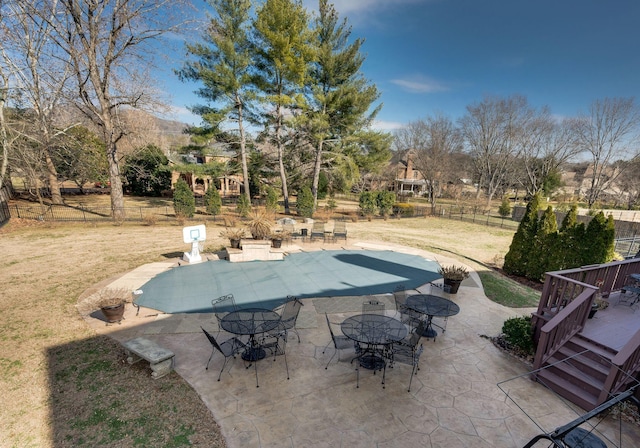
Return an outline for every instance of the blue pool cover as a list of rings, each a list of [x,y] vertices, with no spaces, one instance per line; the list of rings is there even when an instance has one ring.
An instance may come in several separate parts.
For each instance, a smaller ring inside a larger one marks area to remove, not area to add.
[[[143,294],[137,301],[139,305],[167,313],[196,313],[211,312],[211,300],[226,294],[233,294],[238,305],[244,307],[257,304],[261,307],[272,308],[282,303],[289,294],[302,298],[342,296],[357,296],[371,294],[391,293],[399,283],[410,290],[441,277],[438,273],[439,263],[418,256],[392,251],[379,251],[361,250],[357,251],[337,250],[296,253],[289,254],[281,261],[259,261],[231,263],[225,260],[209,261],[197,264],[180,266],[159,274],[141,287]]]

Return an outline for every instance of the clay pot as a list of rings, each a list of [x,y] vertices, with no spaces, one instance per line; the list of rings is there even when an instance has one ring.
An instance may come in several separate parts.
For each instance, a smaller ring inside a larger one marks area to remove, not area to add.
[[[123,319],[123,315],[125,310],[125,304],[124,302],[118,305],[112,306],[101,307],[101,311],[108,323],[119,323]]]

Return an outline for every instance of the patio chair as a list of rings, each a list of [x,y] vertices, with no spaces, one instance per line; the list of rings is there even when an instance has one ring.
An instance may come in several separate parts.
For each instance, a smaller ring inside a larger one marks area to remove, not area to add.
[[[334,241],[340,238],[344,239],[346,242],[347,238],[347,234],[346,223],[344,220],[337,220],[334,222],[334,226],[332,234],[332,238]]]
[[[228,339],[221,343],[218,343],[214,336],[201,327],[202,330],[212,346],[212,352],[206,365],[205,371],[208,367],[211,360],[216,351],[220,352],[225,358],[224,362],[218,377],[218,381],[220,381],[222,373],[230,357],[235,359],[235,355],[244,349],[246,345],[242,341],[235,337]]]
[[[410,349],[415,350],[421,338],[426,325],[426,323],[422,320],[420,320],[417,326],[413,328],[411,332],[405,338],[398,342],[392,344],[392,351],[397,348],[400,349],[405,347]]]
[[[374,299],[369,299],[364,301],[362,307],[362,314],[385,314],[385,303]]]
[[[400,320],[404,323],[409,325],[415,328],[422,319],[422,315],[418,312],[414,310],[407,308],[406,303],[407,295],[406,290],[404,285],[398,284],[393,292],[396,310],[400,315]]]
[[[419,361],[424,349],[423,345],[421,345],[414,350],[408,347],[400,345],[394,345],[393,354],[393,363],[399,363],[406,364],[412,366],[411,374],[408,388],[408,392],[410,392],[413,377],[419,369]]]
[[[296,297],[292,296],[288,296],[287,301],[282,309],[280,316],[281,320],[277,328],[266,333],[268,337],[283,337],[286,341],[289,331],[294,332],[298,338],[300,344],[300,335],[295,327],[300,310],[303,305],[301,301]]]
[[[237,306],[233,294],[227,294],[216,299],[212,300],[212,308],[218,323],[218,333],[222,330],[221,321],[229,312],[237,311]]]
[[[318,221],[314,221],[311,232],[310,237],[312,241],[317,238],[325,239],[325,223],[323,222]]]
[[[329,345],[333,342],[334,349],[334,353],[325,367],[326,370],[330,363],[336,354],[340,350],[353,349],[358,352],[355,342],[345,336],[340,335],[336,336],[333,331],[332,325],[338,325],[332,323],[329,319],[327,313],[325,313],[326,322],[331,336],[331,340],[327,344],[322,352],[324,354]]]
[[[298,238],[302,235],[300,233],[296,233],[295,227],[294,223],[286,222],[282,224],[283,232],[285,236],[287,241],[289,241],[293,239],[294,238]]]

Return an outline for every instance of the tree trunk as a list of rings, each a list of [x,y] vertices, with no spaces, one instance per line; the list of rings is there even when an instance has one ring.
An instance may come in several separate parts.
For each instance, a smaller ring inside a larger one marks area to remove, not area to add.
[[[240,100],[238,95],[236,95],[236,101],[238,112],[238,127],[240,139],[240,143],[241,161],[243,176],[244,193],[249,203],[251,203],[251,198],[250,187],[247,163],[246,146],[246,140],[243,123],[243,111],[242,104]]]
[[[57,171],[53,162],[51,158],[49,148],[45,149],[45,158],[47,170],[47,174],[52,203],[58,205],[63,204],[60,186],[58,182]]]
[[[318,194],[319,176],[322,164],[322,160],[323,146],[324,140],[320,140],[316,152],[316,157],[314,167],[313,179],[312,184],[312,192],[314,200],[314,211],[317,210],[318,202]]]

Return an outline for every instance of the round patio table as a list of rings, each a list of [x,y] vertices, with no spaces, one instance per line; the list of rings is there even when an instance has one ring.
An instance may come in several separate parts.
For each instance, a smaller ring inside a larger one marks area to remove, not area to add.
[[[246,361],[256,361],[262,359],[266,356],[265,350],[256,342],[255,338],[256,334],[264,333],[272,330],[276,328],[280,321],[280,316],[275,312],[271,310],[258,308],[248,308],[231,312],[222,318],[220,325],[226,331],[238,335],[249,335],[249,343],[242,354],[242,359]]]
[[[460,313],[460,307],[454,302],[443,297],[429,294],[415,294],[407,297],[405,306],[426,316],[426,325],[424,330],[422,336],[429,338],[436,338],[437,332],[433,327],[432,321],[433,317],[442,317],[446,318]]]
[[[403,339],[407,336],[407,327],[400,321],[391,317],[379,314],[361,314],[347,318],[342,322],[341,327],[343,334],[350,339],[367,346],[367,347],[357,359],[362,367],[372,370],[381,370],[384,366],[384,360],[378,353],[377,346],[385,346]]]

